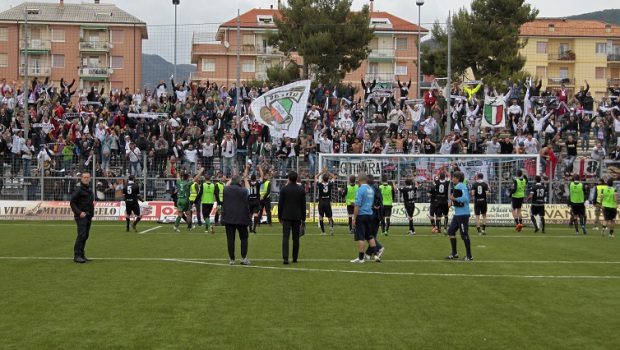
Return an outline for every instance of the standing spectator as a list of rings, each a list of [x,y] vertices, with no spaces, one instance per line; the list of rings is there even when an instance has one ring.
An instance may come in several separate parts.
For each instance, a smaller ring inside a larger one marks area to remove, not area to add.
[[[132,141],[129,145],[129,149],[126,152],[126,156],[129,161],[129,170],[130,174],[140,178],[141,171],[140,162],[142,154],[141,150],[135,146],[135,145]]]
[[[575,140],[574,139],[572,135],[568,135],[568,137],[566,141],[565,142],[568,159],[567,160],[568,162],[564,170],[564,174],[569,174],[573,172],[573,166],[575,159],[576,161],[577,153],[577,141]]]
[[[74,257],[73,261],[77,263],[83,263],[92,261],[85,256],[84,248],[89,236],[92,219],[94,215],[94,203],[95,197],[93,192],[90,187],[91,183],[91,176],[87,171],[81,175],[80,182],[73,191],[70,202],[71,206],[77,226],[77,236],[74,247]]]
[[[235,236],[238,231],[241,242],[241,265],[249,265],[250,261],[247,259],[248,245],[248,227],[251,223],[251,218],[248,198],[249,194],[249,190],[241,185],[241,178],[237,175],[233,175],[231,179],[227,184],[223,191],[223,201],[221,209],[221,221],[226,227],[226,231],[228,250],[230,261],[230,265],[235,265]]]
[[[202,165],[205,169],[205,173],[208,175],[214,175],[214,151],[215,145],[211,142],[211,138],[207,137],[204,143],[202,143]]]
[[[591,153],[591,157],[592,159],[597,161],[598,163],[596,174],[597,177],[600,176],[600,172],[602,167],[602,162],[606,155],[606,151],[603,147],[601,142],[597,141]]]
[[[225,176],[229,176],[233,174],[234,160],[236,142],[231,133],[227,133],[224,139],[221,144],[222,162],[221,170]]]
[[[306,203],[305,192],[303,188],[297,184],[298,173],[291,171],[288,175],[288,184],[281,189],[278,205],[278,218],[283,227],[282,251],[283,257],[283,264],[289,264],[289,236],[292,230],[293,250],[293,263],[298,263],[300,230],[301,225],[305,223],[306,213]]]

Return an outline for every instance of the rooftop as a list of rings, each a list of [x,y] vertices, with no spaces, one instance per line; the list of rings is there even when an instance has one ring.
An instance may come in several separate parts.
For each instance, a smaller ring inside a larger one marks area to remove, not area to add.
[[[79,4],[65,3],[63,9],[58,2],[28,2],[15,6],[10,9],[0,13],[0,21],[23,21],[26,5],[29,11],[28,21],[32,22],[58,22],[89,23],[98,24],[102,23],[117,24],[131,24],[146,25],[146,23],[134,16],[122,10],[113,4],[106,4],[84,3]],[[31,9],[38,9],[35,14]]]
[[[521,36],[567,37],[596,37],[615,38],[620,37],[620,26],[614,25],[600,21],[592,20],[572,20],[560,18],[539,18],[532,22],[527,23],[521,26]]]

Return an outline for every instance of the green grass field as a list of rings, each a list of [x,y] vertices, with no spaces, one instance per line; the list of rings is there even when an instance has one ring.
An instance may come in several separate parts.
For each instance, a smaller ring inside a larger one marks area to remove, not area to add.
[[[300,264],[284,266],[281,261],[281,226],[261,227],[258,235],[251,235],[249,245],[250,266],[229,266],[223,228],[215,236],[198,231],[173,233],[170,225],[140,223],[139,231],[152,230],[143,234],[125,233],[124,223],[94,222],[86,254],[95,261],[80,265],[71,261],[76,228],[72,222],[3,222],[0,249],[0,349],[359,349],[617,349],[620,337],[616,329],[620,300],[620,239],[602,238],[596,230],[578,238],[564,226],[547,227],[547,235],[533,235],[530,227],[517,234],[512,228],[488,228],[486,237],[472,236],[474,262],[444,261],[450,247],[447,237],[430,236],[428,227],[418,227],[418,237],[405,236],[406,227],[393,227],[390,236],[379,239],[386,248],[383,263],[350,264],[349,260],[356,257],[356,246],[345,227],[336,227],[336,236],[319,236],[315,224],[301,240]],[[459,254],[464,255],[464,247],[459,238]]]

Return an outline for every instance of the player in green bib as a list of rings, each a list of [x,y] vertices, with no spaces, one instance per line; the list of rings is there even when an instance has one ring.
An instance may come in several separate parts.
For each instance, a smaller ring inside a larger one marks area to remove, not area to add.
[[[594,230],[599,230],[600,222],[600,217],[602,209],[602,196],[603,192],[607,187],[605,179],[599,178],[598,184],[596,186],[594,193],[594,198],[592,202],[595,206],[594,219],[595,220],[594,225]]]
[[[177,183],[177,216],[173,230],[180,233],[179,227],[178,229],[182,217],[182,213],[185,213],[187,217],[188,231],[193,229],[191,208],[190,199],[190,189],[193,184],[198,181],[204,170],[204,168],[201,168],[198,174],[191,181],[189,177],[189,173],[178,174]]]
[[[227,181],[226,175],[220,174],[221,177],[220,177],[219,181],[216,181],[215,186],[215,193],[214,193],[216,204],[216,211],[214,219],[214,225],[219,225],[219,219],[221,210],[221,206],[223,202],[223,193],[224,185]]]
[[[202,213],[203,219],[205,223],[205,233],[210,231],[214,235],[214,227],[210,221],[210,215],[214,205],[215,201],[215,190],[216,186],[213,182],[212,184],[210,175],[205,175],[205,181],[202,185],[202,194],[201,201]]]
[[[613,184],[613,179],[607,179],[607,184],[606,188],[602,192],[602,197],[601,202],[603,210],[603,214],[605,222],[601,235],[604,237],[607,229],[609,228],[609,237],[614,238],[615,219],[617,215],[617,209],[618,197],[617,192]]]
[[[349,231],[353,230],[352,229],[352,221],[355,205],[355,195],[358,188],[359,190],[359,186],[356,182],[356,176],[352,174],[349,178],[349,183],[344,189],[340,191],[345,198],[346,208],[347,206],[348,219]]]
[[[522,224],[523,222],[522,210],[521,210],[523,203],[525,195],[525,190],[527,186],[528,181],[522,170],[517,170],[517,177],[514,179],[513,186],[511,193],[512,209],[513,217],[516,225],[515,230],[520,232],[523,226]]]
[[[573,175],[573,182],[570,183],[569,188],[570,195],[569,202],[569,206],[571,207],[575,225],[575,235],[579,235],[579,230],[577,224],[578,221],[582,227],[583,235],[587,234],[585,224],[586,224],[585,211],[585,198],[586,188],[583,183],[579,183],[579,175]]]
[[[383,200],[383,217],[381,223],[382,232],[384,236],[389,236],[390,220],[392,211],[393,199],[395,195],[396,191],[396,187],[393,180],[391,186],[388,182],[387,176],[383,175],[382,178],[382,183],[379,187]]]

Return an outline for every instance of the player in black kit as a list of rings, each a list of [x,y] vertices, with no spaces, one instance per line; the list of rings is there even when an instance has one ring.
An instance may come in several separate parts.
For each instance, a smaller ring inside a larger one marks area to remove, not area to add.
[[[472,184],[471,191],[471,195],[474,199],[474,210],[477,230],[480,235],[486,235],[487,213],[487,199],[490,195],[489,187],[487,183],[483,180],[485,176],[481,173],[476,176],[477,180]],[[482,215],[482,230],[480,223],[480,215]]]
[[[325,235],[325,232],[323,218],[328,217],[330,229],[330,234],[334,235],[331,201],[332,192],[334,185],[333,181],[336,177],[327,170],[325,167],[322,172],[318,173],[315,177],[317,184],[318,196],[319,200],[318,204],[319,222],[321,230],[321,235]]]
[[[545,233],[545,206],[547,195],[547,189],[541,182],[541,177],[536,175],[535,180],[535,185],[531,189],[530,193],[527,199],[531,201],[530,216],[535,228],[534,234],[539,231],[539,227],[536,220],[536,215],[540,216],[541,227],[542,229],[542,233]]]
[[[418,184],[415,179],[405,179],[405,186],[398,189],[398,191],[403,195],[403,201],[406,212],[409,222],[409,235],[416,235],[416,234],[413,222],[413,217],[415,209],[415,199],[417,194]]]
[[[244,173],[245,185],[249,192],[249,196],[248,198],[250,210],[253,219],[253,223],[248,230],[256,235],[256,228],[259,223],[260,219],[259,213],[261,208],[260,197],[260,189],[263,179],[261,175],[260,182],[257,178],[255,174],[251,174],[249,182],[247,175],[250,168],[250,164],[248,164]]]
[[[439,178],[435,180],[434,186],[435,188],[434,192],[435,200],[434,214],[435,216],[435,226],[433,232],[441,233],[441,219],[444,215],[447,219],[449,212],[449,206],[448,202],[450,191],[451,182],[446,176],[445,170],[443,168],[439,173]]]
[[[129,232],[131,215],[134,214],[136,217],[135,222],[131,226],[136,233],[137,231],[137,225],[140,221],[142,217],[138,200],[143,201],[140,194],[140,190],[139,186],[135,181],[135,177],[131,174],[128,179],[128,183],[123,190],[123,197],[125,202],[126,208],[126,232]]]

